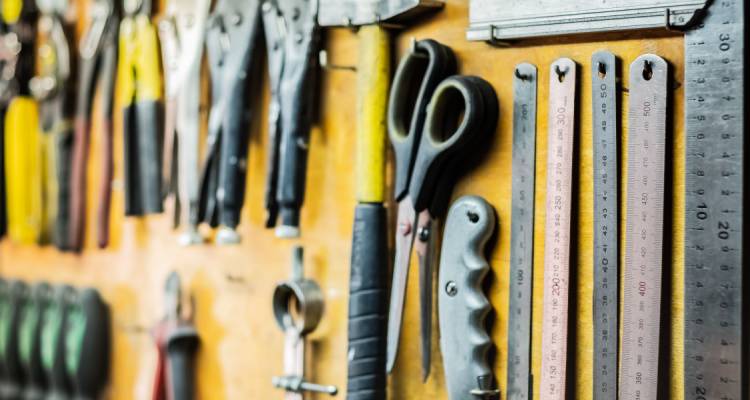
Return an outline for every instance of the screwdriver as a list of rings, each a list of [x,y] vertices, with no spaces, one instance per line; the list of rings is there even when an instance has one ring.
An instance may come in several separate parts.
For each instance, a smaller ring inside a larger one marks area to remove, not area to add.
[[[109,370],[110,344],[110,319],[108,306],[104,302],[96,289],[88,288],[80,290],[75,296],[70,306],[65,334],[65,364],[68,380],[72,383],[75,393],[75,398],[81,400],[98,398],[106,383]]]
[[[42,315],[41,344],[40,354],[43,369],[48,383],[47,398],[68,398],[72,393],[72,386],[65,369],[65,348],[64,335],[71,307],[76,297],[76,290],[65,284],[52,288],[52,300],[45,307]]]
[[[19,398],[24,382],[24,376],[20,361],[18,349],[18,341],[19,311],[28,293],[28,287],[20,281],[0,281],[0,370],[2,378],[2,385],[0,385],[0,399],[15,399]]]
[[[50,305],[52,293],[52,287],[47,283],[42,282],[35,285],[31,288],[28,298],[21,310],[19,326],[19,345],[20,361],[24,370],[26,383],[23,392],[23,399],[28,400],[43,400],[47,387],[47,382],[40,355],[42,318],[44,310]]]

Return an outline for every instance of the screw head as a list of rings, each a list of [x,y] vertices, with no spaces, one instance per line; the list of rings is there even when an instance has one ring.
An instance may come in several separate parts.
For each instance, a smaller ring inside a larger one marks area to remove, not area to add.
[[[457,294],[458,290],[457,285],[454,281],[449,281],[446,285],[445,290],[448,295],[448,296],[453,297]]]

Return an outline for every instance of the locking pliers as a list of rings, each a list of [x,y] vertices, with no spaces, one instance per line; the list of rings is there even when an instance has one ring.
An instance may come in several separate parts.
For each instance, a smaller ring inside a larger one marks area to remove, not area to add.
[[[207,154],[202,173],[200,219],[214,226],[220,226],[216,242],[226,244],[237,243],[240,239],[235,229],[239,222],[244,198],[250,128],[250,96],[253,90],[251,77],[258,75],[253,72],[258,63],[253,63],[257,46],[260,18],[260,0],[219,0],[210,20],[207,36],[208,55],[212,87],[212,104],[209,120]]]
[[[175,226],[182,224],[188,227],[180,239],[183,244],[201,243],[202,239],[197,230],[200,166],[199,161],[200,143],[201,67],[206,26],[211,0],[169,0],[166,5],[166,11],[163,19],[159,23],[159,30],[165,78],[165,125],[162,176],[165,195],[174,197]]]

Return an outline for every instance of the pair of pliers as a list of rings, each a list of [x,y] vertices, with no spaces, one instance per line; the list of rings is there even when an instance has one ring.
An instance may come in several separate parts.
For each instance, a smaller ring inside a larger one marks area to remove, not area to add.
[[[182,301],[182,286],[180,277],[175,271],[168,276],[165,286],[165,315],[161,322],[154,328],[153,335],[158,351],[157,366],[151,400],[190,400],[194,398],[194,380],[193,359],[199,343],[199,336],[192,322],[192,315],[183,316]],[[191,306],[190,315],[194,311]]]
[[[36,244],[41,236],[42,222],[42,173],[37,104],[31,96],[29,83],[35,72],[35,50],[37,10],[32,0],[4,0],[1,4],[2,18],[8,29],[2,39],[2,53],[6,54],[3,68],[2,85],[3,97],[9,100],[4,122],[4,144],[8,233],[12,240],[26,244]]]
[[[314,119],[314,100],[319,72],[318,58],[321,30],[317,20],[318,10],[318,0],[265,0],[262,6],[264,27],[267,43],[271,89],[271,114],[269,120],[269,163],[267,171],[266,205],[267,213],[266,227],[275,227],[279,217],[281,224],[276,230],[277,237],[299,237],[300,212],[304,197],[310,130]]]
[[[219,0],[210,18],[207,36],[207,49],[212,88],[212,106],[210,111],[207,141],[207,153],[202,172],[200,198],[200,220],[220,227],[216,239],[217,243],[224,244],[238,243],[240,238],[236,231],[240,218],[244,199],[248,149],[250,136],[251,94],[259,86],[254,84],[252,77],[257,75],[258,67],[256,50],[260,28],[260,0]]]
[[[66,15],[68,11],[68,1],[52,3],[42,0],[36,0],[37,6],[41,14],[38,25],[37,62],[37,74],[30,82],[30,89],[38,103],[40,123],[43,186],[42,191],[43,198],[42,243],[53,242],[59,249],[65,249],[67,245],[70,202],[70,170],[73,141],[73,130],[72,126],[74,86],[71,79],[73,64],[71,57],[73,30],[74,26]]]
[[[75,108],[75,132],[71,170],[70,199],[70,219],[68,248],[74,251],[82,250],[86,220],[86,196],[87,192],[86,175],[94,98],[98,87],[100,96],[101,140],[101,149],[102,168],[98,191],[99,203],[97,209],[97,244],[101,249],[107,246],[109,239],[109,222],[112,176],[113,172],[112,127],[112,117],[117,60],[117,40],[120,9],[114,0],[96,0],[91,3],[89,10],[90,18],[79,46],[78,87]]]
[[[124,17],[120,25],[118,76],[120,86],[118,103],[123,105],[124,162],[125,188],[125,215],[130,216],[139,216],[162,212],[162,170],[161,166],[162,138],[162,82],[159,59],[159,47],[156,30],[151,20],[152,5],[150,0],[124,0]]]
[[[206,26],[211,0],[169,0],[166,4],[166,10],[163,18],[159,23],[159,34],[161,41],[162,61],[164,68],[165,90],[165,125],[162,175],[165,197],[174,196],[175,226],[182,224],[188,226],[180,240],[184,244],[201,243],[202,239],[197,230],[197,215],[200,167],[199,163],[200,149],[201,67]]]
[[[395,257],[388,326],[387,371],[393,370],[397,354],[411,252],[415,249],[419,259],[420,281],[420,303],[423,380],[429,375],[431,340],[433,273],[432,265],[435,261],[437,229],[436,218],[444,214],[447,207],[454,182],[466,159],[481,156],[483,146],[480,141],[494,132],[498,116],[498,101],[494,88],[481,78],[468,76],[451,76],[456,71],[456,61],[451,49],[433,40],[422,40],[414,44],[412,50],[401,60],[392,85],[388,109],[388,130],[396,161],[394,192],[398,207]]]
[[[6,45],[5,36],[7,33],[7,27],[4,22],[0,18],[0,238],[6,235],[7,229],[6,193],[5,186],[5,134],[4,123],[7,110],[11,98],[10,81],[1,78],[5,76],[11,76],[12,71],[15,67],[15,55],[10,48]]]

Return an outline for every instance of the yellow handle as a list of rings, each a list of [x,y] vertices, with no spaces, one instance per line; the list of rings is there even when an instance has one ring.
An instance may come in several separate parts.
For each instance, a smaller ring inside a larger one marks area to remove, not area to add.
[[[24,0],[4,0],[0,2],[1,6],[2,18],[6,24],[11,25],[17,23],[21,15],[21,13],[24,4]]]
[[[6,115],[5,126],[5,156],[8,222],[8,231],[10,239],[25,244],[35,244],[40,238],[42,223],[42,150],[40,139],[38,120],[38,109],[35,101],[27,97],[16,97],[10,104]]]
[[[157,101],[162,99],[162,77],[160,69],[160,54],[156,29],[147,15],[138,14],[133,18],[128,18],[123,20],[120,27],[118,64],[119,104],[123,106],[142,101]]]
[[[390,80],[390,46],[389,33],[382,27],[375,25],[361,27],[359,32],[360,42],[358,70],[357,139],[357,201],[362,202],[378,203],[384,201],[385,187],[385,160],[387,103]]]

